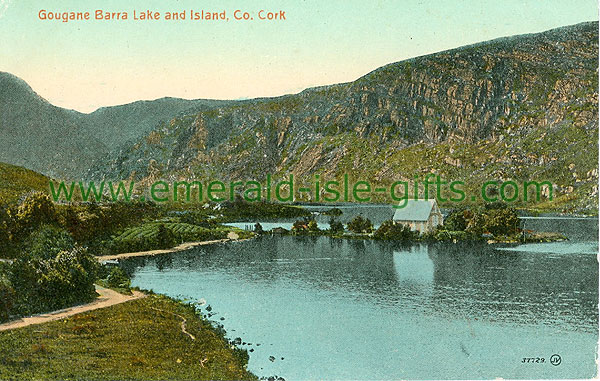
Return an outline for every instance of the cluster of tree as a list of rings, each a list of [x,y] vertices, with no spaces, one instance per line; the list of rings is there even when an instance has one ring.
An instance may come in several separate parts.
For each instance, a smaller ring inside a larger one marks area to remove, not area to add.
[[[96,204],[60,205],[54,204],[45,193],[35,192],[28,195],[19,203],[0,206],[0,257],[12,259],[7,262],[0,262],[0,320],[5,320],[12,316],[19,316],[63,308],[74,304],[87,302],[96,297],[94,283],[98,278],[99,265],[91,249],[85,248],[100,244],[102,238],[129,225],[137,223],[145,218],[158,215],[158,209],[149,203],[117,203],[101,206]],[[168,239],[169,232],[162,230],[163,239]]]
[[[374,236],[376,239],[389,240],[394,240],[406,242],[414,240],[419,238],[419,233],[411,230],[411,228],[407,225],[394,223],[394,220],[386,220],[381,224],[379,228],[375,231]]]
[[[333,208],[322,212],[320,213],[323,215],[325,215],[334,217],[338,217],[342,215],[343,214],[342,210],[336,207]]]
[[[245,200],[237,194],[234,201],[225,201],[221,203],[220,211],[223,215],[223,221],[231,221],[258,218],[291,218],[308,216],[311,213],[302,208],[279,203],[262,201],[250,202]]]
[[[364,218],[361,216],[355,216],[347,225],[348,230],[357,234],[370,234],[373,230],[373,224],[368,218]],[[314,232],[318,232],[322,230],[318,227],[318,223],[311,217],[295,221],[292,228],[292,232],[298,234]],[[329,227],[328,232],[332,234],[344,233],[344,224],[332,216],[329,221]]]
[[[318,224],[314,218],[310,217],[311,218],[307,218],[300,220],[295,221],[292,227],[292,231],[295,233],[320,232],[320,228],[318,226]]]
[[[36,192],[27,196],[21,203],[8,206],[0,206],[0,249],[4,258],[15,258],[25,249],[24,244],[33,233],[42,225],[46,224],[55,226],[68,232],[74,241],[84,246],[93,249],[98,248],[106,238],[129,226],[141,223],[145,219],[156,218],[163,215],[164,211],[153,203],[147,202],[116,202],[101,206],[95,203],[55,205],[46,194]]]
[[[0,320],[5,320],[12,315],[24,315],[63,308],[78,303],[88,302],[96,296],[94,282],[97,278],[99,265],[95,257],[85,249],[75,244],[69,233],[55,226],[45,224],[28,237],[24,245],[24,249],[18,257],[11,262],[3,264],[0,270]]]
[[[360,215],[353,218],[347,225],[347,229],[352,232],[359,234],[370,234],[373,230],[373,225],[370,219],[361,217]]]
[[[499,202],[487,204],[479,208],[460,208],[452,210],[445,219],[443,228],[440,237],[443,238],[444,231],[457,232],[464,232],[474,237],[480,237],[485,233],[489,233],[495,236],[511,236],[517,234],[521,229],[521,225],[516,210],[505,203]]]

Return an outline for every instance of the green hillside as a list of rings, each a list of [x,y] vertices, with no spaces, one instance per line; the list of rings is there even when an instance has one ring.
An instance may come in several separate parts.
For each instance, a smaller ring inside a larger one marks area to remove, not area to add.
[[[23,195],[32,191],[48,192],[48,188],[49,178],[39,173],[25,168],[4,163],[0,163],[0,204],[12,203],[18,201]]]

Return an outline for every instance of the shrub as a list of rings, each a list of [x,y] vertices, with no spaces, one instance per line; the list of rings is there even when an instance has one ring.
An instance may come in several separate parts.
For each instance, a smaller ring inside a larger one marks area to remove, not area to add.
[[[92,300],[96,296],[94,282],[96,280],[99,266],[95,258],[84,249],[76,247],[70,250],[59,252],[54,258],[48,259],[24,255],[13,262],[10,267],[10,279],[16,294],[16,308],[19,314],[27,314],[57,309]]]
[[[40,192],[34,192],[25,199],[18,207],[16,216],[21,229],[26,230],[30,230],[43,223],[51,223],[56,221],[56,212],[53,204],[48,195]]]
[[[336,207],[333,208],[322,213],[323,215],[334,216],[340,216],[343,214],[342,210]]]
[[[371,233],[373,229],[372,222],[368,218],[364,218],[359,215],[354,218],[349,222],[347,226],[348,230],[358,234],[363,233]]]
[[[9,279],[1,275],[0,276],[0,321],[4,321],[8,319],[11,314],[15,300],[15,291]]]
[[[468,232],[462,231],[456,231],[440,230],[435,233],[434,238],[435,241],[461,241],[476,240],[480,238]]]
[[[172,247],[175,245],[176,241],[175,237],[172,231],[163,224],[158,224],[157,238],[158,248],[164,249]]]
[[[331,233],[339,233],[344,231],[344,225],[340,222],[336,220],[332,217],[329,221],[329,225],[330,227],[329,229]]]
[[[490,209],[486,212],[484,217],[486,230],[495,235],[495,236],[502,235],[511,235],[517,233],[520,227],[520,221],[516,212],[513,208],[506,207],[504,208],[498,208]]]
[[[388,240],[409,241],[418,238],[418,233],[412,231],[408,225],[394,223],[393,220],[385,220],[381,225],[374,233],[374,237],[380,239]]]
[[[468,210],[458,209],[453,209],[444,220],[444,228],[451,231],[462,231],[466,230],[468,223],[469,219],[472,217],[472,213]]]
[[[60,251],[73,249],[74,245],[74,240],[68,232],[51,225],[43,225],[30,235],[25,245],[25,251],[28,252],[30,256],[46,259],[54,258]]]
[[[306,221],[302,220],[299,220],[295,221],[292,227],[292,231],[297,232],[304,232],[308,230],[307,223]]]
[[[131,281],[128,275],[119,267],[114,266],[110,271],[106,279],[106,283],[108,287],[115,288],[122,288],[129,289]]]
[[[314,220],[310,220],[307,225],[308,230],[312,232],[316,232],[319,231],[318,225],[316,221]]]

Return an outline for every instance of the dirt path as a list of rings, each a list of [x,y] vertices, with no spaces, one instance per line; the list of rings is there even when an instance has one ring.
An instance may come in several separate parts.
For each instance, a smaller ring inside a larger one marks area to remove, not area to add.
[[[0,331],[14,329],[61,319],[81,313],[111,306],[147,296],[146,294],[136,291],[130,296],[121,294],[109,289],[96,285],[96,290],[100,295],[97,299],[90,303],[47,313],[35,315],[0,324]],[[238,240],[240,235],[234,232],[229,232],[228,238],[218,240],[183,243],[173,248],[169,249],[117,254],[118,255],[98,256],[97,259],[101,262],[125,258],[143,256],[150,256],[187,250],[194,247],[199,246]],[[196,338],[186,330],[186,320],[183,316],[175,315],[182,319],[181,327],[183,333],[187,335],[193,340]]]
[[[31,325],[39,324],[62,319],[81,313],[90,311],[111,306],[132,300],[145,297],[147,295],[137,291],[133,291],[133,295],[124,295],[112,290],[96,285],[96,290],[100,295],[97,299],[90,303],[47,313],[35,315],[8,322],[0,325],[0,331],[25,327]]]
[[[116,260],[126,258],[144,256],[152,256],[161,254],[172,253],[186,250],[190,249],[194,247],[230,241],[230,238],[217,240],[207,241],[191,242],[183,243],[173,248],[147,251],[127,253],[117,254],[113,255],[99,256],[96,258],[101,262],[112,260]]]
[[[182,320],[181,325],[181,331],[193,340],[195,340],[195,336],[188,332],[186,328],[187,319],[184,317],[178,314],[171,312],[162,310],[157,308],[151,307],[154,310],[170,314],[175,316],[181,319]]]

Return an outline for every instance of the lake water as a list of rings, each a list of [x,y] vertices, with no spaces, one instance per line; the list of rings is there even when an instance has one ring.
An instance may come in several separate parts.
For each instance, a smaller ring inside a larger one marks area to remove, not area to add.
[[[205,300],[212,308],[212,319],[223,324],[231,339],[238,337],[248,344],[241,346],[251,351],[249,369],[259,376],[279,375],[288,380],[399,379],[464,378],[589,378],[596,374],[595,356],[598,339],[598,309],[597,220],[528,220],[524,223],[530,229],[562,231],[572,239],[568,242],[501,247],[445,244],[402,246],[374,241],[334,239],[327,237],[270,236],[248,241],[201,247],[181,253],[129,260],[123,264],[133,273],[133,285],[192,301]],[[544,358],[544,363],[522,363],[523,357]],[[560,354],[561,365],[550,365],[550,356]]]

